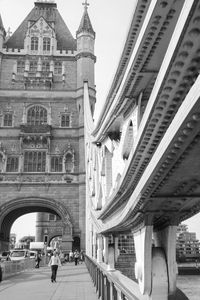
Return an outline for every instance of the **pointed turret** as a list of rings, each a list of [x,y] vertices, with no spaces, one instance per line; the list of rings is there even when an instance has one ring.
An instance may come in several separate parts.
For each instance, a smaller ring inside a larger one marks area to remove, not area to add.
[[[92,26],[88,13],[88,9],[89,3],[88,5],[87,0],[85,0],[85,3],[83,3],[84,7],[84,12],[81,21],[80,25],[76,33],[77,43],[77,53],[78,51],[77,60],[77,88],[83,87],[83,82],[87,80],[89,87],[95,89],[94,78],[94,63],[96,62],[96,58],[94,54],[95,33]],[[91,105],[93,111],[94,107],[94,104]]]
[[[91,33],[95,38],[95,33],[92,26],[88,13],[87,8],[88,10],[88,5],[87,1],[83,4],[85,5],[84,12],[83,16],[82,17],[81,22],[76,34],[78,35],[79,33],[86,32]]]
[[[3,47],[4,41],[5,40],[6,32],[4,28],[1,16],[0,14],[0,51]]]

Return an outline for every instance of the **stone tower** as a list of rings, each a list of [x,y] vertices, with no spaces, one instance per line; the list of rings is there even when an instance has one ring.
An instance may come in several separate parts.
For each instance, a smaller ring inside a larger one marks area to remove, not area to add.
[[[68,251],[73,247],[85,249],[85,157],[84,150],[83,85],[84,81],[88,81],[91,107],[94,112],[95,99],[94,68],[95,61],[94,50],[95,33],[92,27],[87,10],[87,1],[84,5],[84,12],[75,39],[73,37],[61,16],[54,1],[39,0],[35,3],[33,8],[14,33],[3,43],[6,34],[0,17],[0,60],[1,64],[0,75],[0,182],[1,189],[0,200],[0,250],[8,248],[8,244],[10,229],[15,220],[22,215],[31,212],[37,212],[36,241],[45,241],[48,245],[54,237],[60,237],[62,241],[62,251]]]

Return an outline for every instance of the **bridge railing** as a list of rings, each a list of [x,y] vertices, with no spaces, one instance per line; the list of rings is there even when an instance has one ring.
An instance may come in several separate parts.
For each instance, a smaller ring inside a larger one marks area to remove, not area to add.
[[[85,255],[85,263],[92,279],[98,296],[102,300],[139,300],[144,299],[139,290],[139,287],[137,283],[130,279],[125,276],[120,272],[116,270],[108,270],[107,267],[109,266],[104,263],[98,263],[93,259]]]
[[[15,261],[6,261],[2,263],[1,262],[2,273],[3,279],[5,279],[9,277],[18,274],[16,273],[20,273],[28,269],[30,269],[34,268],[35,264],[35,263],[34,259],[21,259],[23,260]]]
[[[24,259],[16,261],[5,261],[0,264],[2,271],[2,275],[3,279],[5,279],[9,277],[17,274],[22,272],[26,270],[33,269],[35,266],[35,260],[33,259],[27,258],[25,259]],[[48,262],[45,261],[45,257],[44,259],[43,257],[40,263],[40,266],[46,266]]]

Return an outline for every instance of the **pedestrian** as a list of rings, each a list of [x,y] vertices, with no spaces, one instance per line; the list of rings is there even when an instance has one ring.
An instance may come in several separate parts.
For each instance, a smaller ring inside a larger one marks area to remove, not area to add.
[[[73,261],[73,257],[74,255],[72,251],[72,249],[69,253],[69,261],[72,262]]]
[[[81,265],[84,260],[84,253],[82,249],[80,252],[80,257]]]
[[[50,259],[48,266],[52,267],[51,268],[51,282],[56,282],[56,279],[58,267],[59,265],[61,268],[61,262],[57,252],[55,250],[54,252]]]
[[[39,266],[41,259],[40,254],[41,253],[37,252],[35,257],[35,261],[36,263],[35,268],[39,268]]]
[[[74,256],[75,264],[76,266],[79,262],[79,252],[76,250],[75,249]]]

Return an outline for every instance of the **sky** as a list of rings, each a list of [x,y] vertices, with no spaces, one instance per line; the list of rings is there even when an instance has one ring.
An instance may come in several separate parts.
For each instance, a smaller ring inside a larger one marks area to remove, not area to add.
[[[93,28],[96,33],[95,48],[95,53],[97,60],[95,67],[95,78],[97,93],[97,99],[95,116],[98,120],[98,116],[103,106],[117,67],[130,24],[135,3],[135,0],[89,0],[89,7],[88,11]],[[11,32],[14,32],[34,6],[34,0],[0,0],[0,12],[6,32],[10,28]],[[79,26],[81,18],[83,14],[83,8],[82,4],[86,0],[56,0],[57,7],[61,15],[75,39],[76,32]],[[35,235],[35,214],[28,214],[17,219],[13,225],[11,231],[17,233],[17,239],[25,235]],[[189,221],[184,222],[189,225],[189,230],[197,233],[198,240],[200,238],[200,226],[198,226],[198,221],[200,220],[200,216],[198,214]]]

